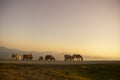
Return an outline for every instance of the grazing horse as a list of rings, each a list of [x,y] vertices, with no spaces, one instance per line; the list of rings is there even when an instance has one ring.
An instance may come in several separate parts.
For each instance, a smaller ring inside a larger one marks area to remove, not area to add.
[[[70,55],[64,55],[64,61],[70,61],[74,60],[74,57]]]
[[[22,57],[18,54],[12,54],[12,58],[16,60],[20,60],[21,58]]]
[[[30,60],[30,62],[33,58],[32,54],[24,54],[23,57],[23,61],[26,60]]]
[[[79,54],[73,54],[73,59],[75,59],[76,57],[77,61],[83,61],[83,57]]]
[[[39,61],[42,61],[43,60],[43,56],[40,56],[39,59]]]
[[[49,61],[55,61],[55,58],[51,55],[46,55],[45,57],[45,61],[51,60]]]

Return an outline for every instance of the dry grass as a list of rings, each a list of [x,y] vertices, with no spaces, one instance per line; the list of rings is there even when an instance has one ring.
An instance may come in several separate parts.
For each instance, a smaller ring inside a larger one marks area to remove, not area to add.
[[[106,64],[102,65],[103,64],[96,65],[98,64],[91,65],[93,64],[89,65],[45,65],[33,64],[35,65],[31,64],[7,64],[9,63],[5,64],[1,63],[0,66],[0,80],[120,80],[120,64],[113,64],[115,65],[110,64]]]

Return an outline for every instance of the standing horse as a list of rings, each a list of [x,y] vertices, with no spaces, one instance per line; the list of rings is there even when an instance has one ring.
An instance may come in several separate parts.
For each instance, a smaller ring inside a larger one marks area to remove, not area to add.
[[[39,59],[39,61],[42,61],[43,60],[43,56],[40,56]]]
[[[70,55],[64,55],[64,61],[70,61],[74,60],[74,57]]]
[[[12,58],[16,60],[20,60],[21,58],[22,57],[18,54],[12,54]]]
[[[49,61],[55,61],[55,58],[51,55],[46,55],[45,57],[45,61],[51,60]]]
[[[30,62],[33,58],[32,54],[24,54],[23,57],[23,61],[26,60],[30,60]]]
[[[75,59],[76,57],[77,61],[83,61],[83,57],[79,54],[73,54],[73,58]]]

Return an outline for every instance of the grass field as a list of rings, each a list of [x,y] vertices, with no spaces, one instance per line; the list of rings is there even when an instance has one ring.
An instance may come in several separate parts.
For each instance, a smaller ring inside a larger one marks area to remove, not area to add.
[[[120,64],[90,64],[74,65],[47,65],[31,64],[19,64],[9,63],[11,64],[7,63],[0,63],[0,80],[120,80]]]

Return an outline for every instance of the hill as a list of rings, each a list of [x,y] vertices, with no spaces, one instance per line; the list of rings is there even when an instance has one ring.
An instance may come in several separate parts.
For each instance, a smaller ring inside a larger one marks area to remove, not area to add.
[[[12,57],[13,52],[15,55],[16,53],[22,56],[24,54],[32,54],[33,56],[33,60],[38,60],[39,56],[44,56],[49,54],[55,56],[55,57],[57,61],[61,61],[62,60],[63,61],[64,60],[64,56],[65,54],[69,54],[72,55],[73,53],[68,52],[70,53],[63,52],[63,53],[48,51],[42,51],[44,52],[40,51],[27,51],[15,49],[11,49],[4,47],[1,46],[0,49],[0,60],[7,59],[11,59]],[[80,54],[84,57],[84,60],[109,60],[111,59],[100,57],[88,56],[84,54]]]
[[[33,60],[38,60],[39,56],[44,56],[48,54],[50,54],[56,56],[57,60],[59,60],[63,59],[63,55],[54,53],[49,51],[40,52],[36,51],[27,51],[14,49],[10,49],[5,47],[0,47],[0,59],[11,59],[13,53],[16,54],[16,53],[22,56],[24,54],[32,54],[33,56]]]

